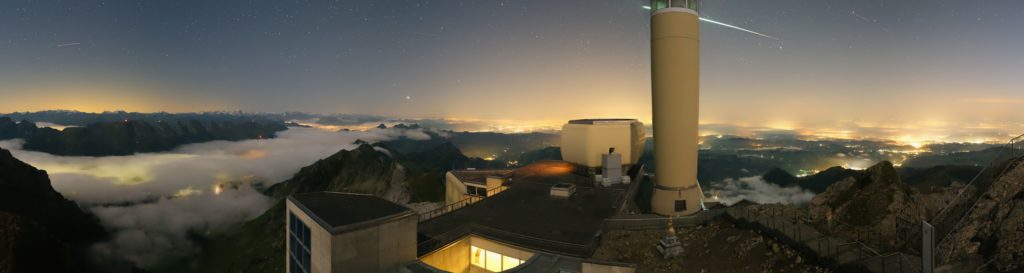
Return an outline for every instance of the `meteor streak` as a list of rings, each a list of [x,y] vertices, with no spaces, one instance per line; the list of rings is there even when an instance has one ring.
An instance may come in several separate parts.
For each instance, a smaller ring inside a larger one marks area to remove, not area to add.
[[[726,27],[742,31],[763,37],[778,41],[781,41],[778,38],[746,29],[728,24],[701,17],[700,20],[706,22]]]
[[[700,20],[706,22],[738,30],[757,35],[762,37],[767,38],[778,41],[781,41],[778,38],[768,35],[757,32],[732,25],[720,22],[705,18],[701,17]],[[647,10],[651,10],[653,8],[644,4],[643,9]],[[854,15],[860,16],[858,15],[854,13]]]

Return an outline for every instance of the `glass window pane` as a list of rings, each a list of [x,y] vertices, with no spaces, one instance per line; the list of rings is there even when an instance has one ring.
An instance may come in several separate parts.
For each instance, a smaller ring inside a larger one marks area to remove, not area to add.
[[[485,267],[484,252],[484,250],[479,248],[475,246],[471,246],[471,264],[483,268]]]
[[[311,236],[309,228],[305,226],[303,226],[303,243],[307,249],[311,247]]]
[[[521,261],[511,257],[505,256],[503,257],[502,266],[502,270],[509,270],[517,266],[521,263]]]
[[[298,273],[308,273],[311,265],[311,257],[309,248],[311,245],[310,239],[311,233],[309,228],[292,214],[289,214],[289,225],[290,231],[288,235],[289,257],[289,268],[291,272]]]
[[[492,272],[502,272],[502,255],[494,252],[486,251],[486,269]]]
[[[303,267],[304,268],[308,270],[311,266],[311,258],[308,252],[306,252],[305,254],[304,252]]]
[[[652,8],[653,10],[662,9],[668,7],[668,0],[653,0],[652,3]]]

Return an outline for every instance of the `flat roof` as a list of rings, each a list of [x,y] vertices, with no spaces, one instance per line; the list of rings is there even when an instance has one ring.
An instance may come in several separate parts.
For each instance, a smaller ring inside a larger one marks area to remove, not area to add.
[[[451,173],[463,183],[486,184],[486,178],[488,177],[495,176],[504,177],[514,170],[452,170]]]
[[[597,188],[585,174],[583,168],[564,161],[543,161],[512,171],[509,175],[511,181],[508,189],[491,197],[486,198],[469,206],[420,223],[418,231],[423,236],[437,240],[455,240],[471,234],[533,250],[578,257],[589,257],[596,248],[597,238],[601,233],[606,219],[616,215],[625,193],[624,187]],[[576,193],[569,198],[558,198],[550,196],[550,188],[557,183],[570,183],[577,186]],[[420,249],[422,255],[435,249]],[[457,230],[462,234],[451,234]]]
[[[611,123],[625,123],[640,122],[636,119],[611,118],[606,119],[586,119],[570,120],[569,123],[572,124],[586,124],[590,125],[594,124]]]
[[[372,195],[352,193],[326,192],[311,192],[290,195],[287,199],[316,221],[320,225],[333,234],[371,226],[377,224],[404,217],[415,215],[414,211],[409,208]]]

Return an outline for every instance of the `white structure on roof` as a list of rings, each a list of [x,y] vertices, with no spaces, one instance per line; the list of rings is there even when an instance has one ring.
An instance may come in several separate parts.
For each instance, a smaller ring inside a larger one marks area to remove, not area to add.
[[[570,121],[563,126],[561,134],[561,153],[563,160],[591,168],[602,168],[602,157],[611,147],[623,155],[622,160],[622,165],[633,165],[638,161],[643,152],[643,143],[646,136],[646,130],[640,121],[633,119],[584,119]]]

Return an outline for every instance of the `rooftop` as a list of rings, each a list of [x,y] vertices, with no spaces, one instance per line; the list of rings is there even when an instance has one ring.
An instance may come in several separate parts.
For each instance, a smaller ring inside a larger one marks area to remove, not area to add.
[[[334,234],[361,228],[403,217],[415,215],[414,211],[408,208],[372,195],[349,193],[327,192],[312,192],[290,195],[288,199],[325,229]]]
[[[513,170],[455,170],[451,171],[454,176],[464,183],[486,184],[486,178],[492,176],[499,176],[503,177],[509,174]]]
[[[587,258],[594,250],[605,219],[615,215],[625,193],[624,188],[596,188],[591,181],[572,164],[560,161],[544,161],[508,173],[511,181],[508,189],[494,196],[482,200],[472,205],[420,223],[418,231],[424,236],[443,242],[436,247],[443,246],[444,241],[453,241],[471,233],[526,248],[541,250],[551,253]],[[550,196],[550,188],[557,183],[571,183],[577,186],[576,194],[569,198],[554,198]],[[434,250],[429,247],[419,249],[424,254]]]

